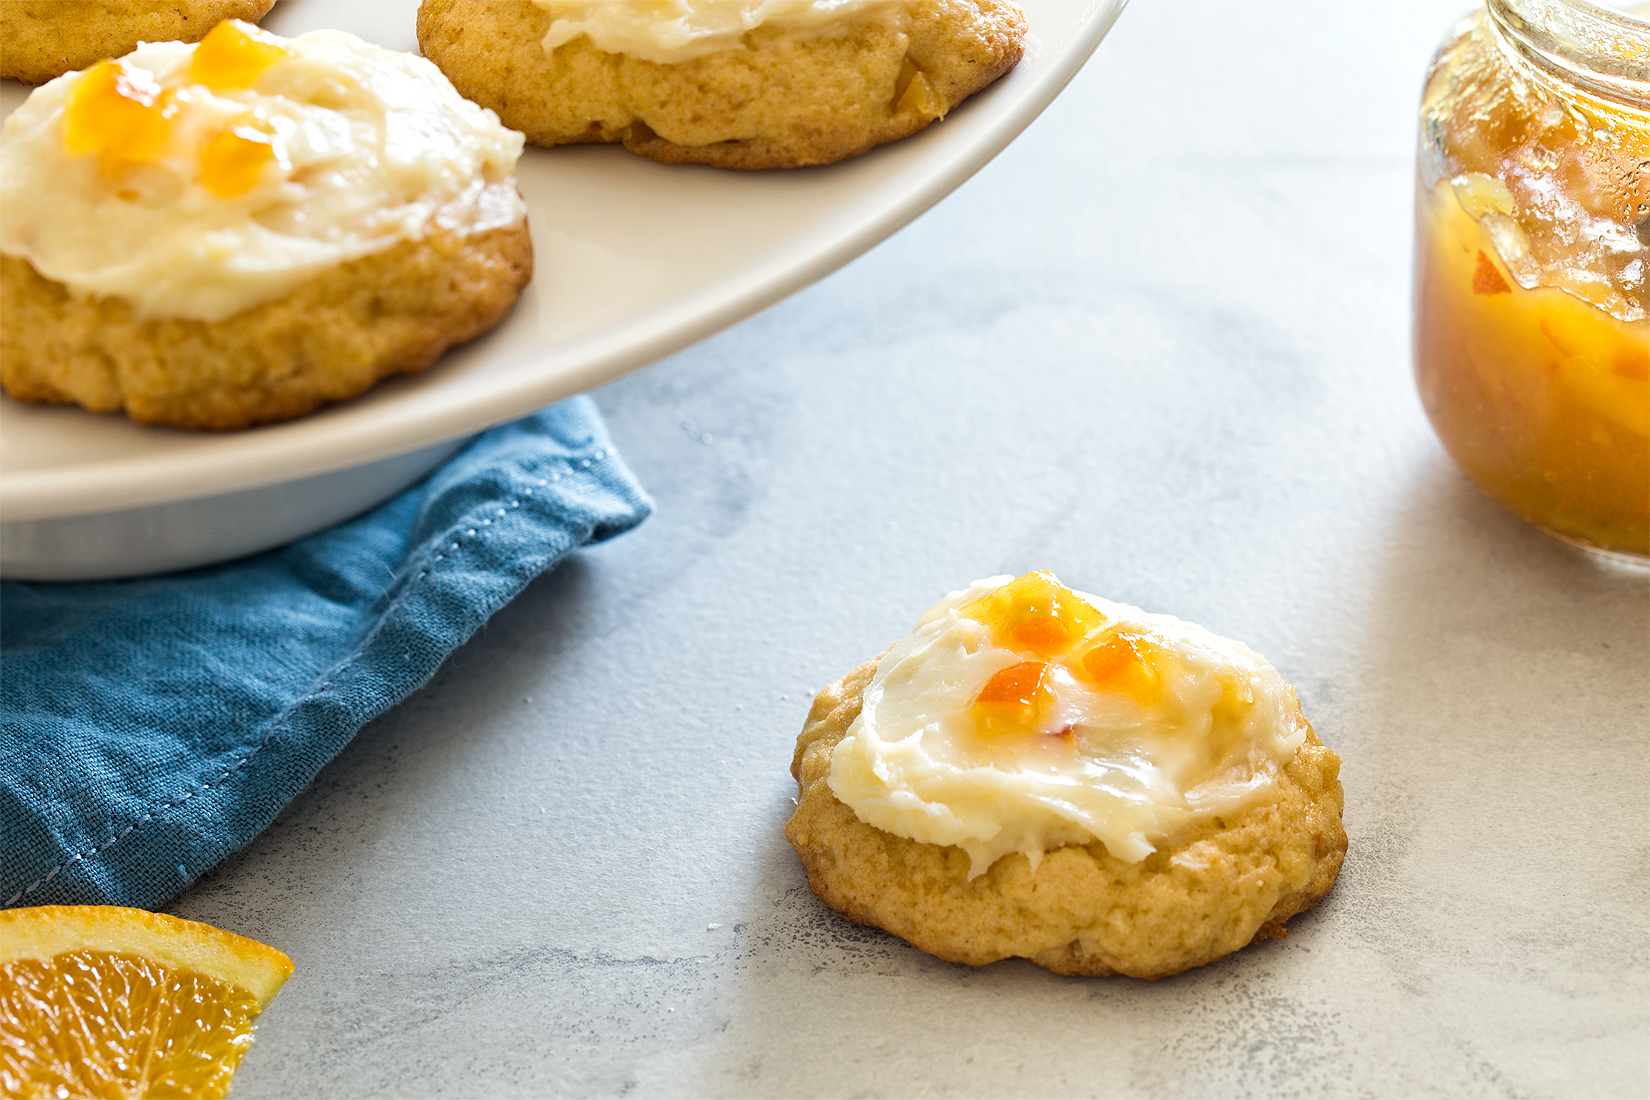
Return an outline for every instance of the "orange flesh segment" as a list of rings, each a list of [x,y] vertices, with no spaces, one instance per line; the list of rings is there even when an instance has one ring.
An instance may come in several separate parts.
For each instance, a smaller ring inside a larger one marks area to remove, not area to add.
[[[63,141],[70,154],[99,153],[101,167],[113,175],[127,164],[153,161],[169,135],[170,127],[159,84],[149,72],[122,61],[105,60],[85,71],[69,94],[63,121]]]
[[[294,55],[275,41],[273,37],[253,26],[240,20],[227,20],[220,23],[202,39],[191,59],[189,80],[219,91],[249,88],[271,66]]]
[[[1160,701],[1162,696],[1162,677],[1154,661],[1156,647],[1145,635],[1130,630],[1120,629],[1111,632],[1096,644],[1082,653],[1074,663],[1072,671],[1076,676],[1100,689],[1125,695],[1144,705],[1152,705]]]
[[[1026,661],[1001,670],[992,676],[976,696],[971,705],[978,731],[985,736],[1019,735],[1035,731],[1053,707],[1055,700],[1049,663],[1040,661]]]
[[[0,966],[0,1016],[7,1024],[0,1032],[0,1078],[11,1077],[25,1086],[24,1096],[225,1096],[232,1074],[252,1042],[252,1024],[261,1006],[250,993],[220,980],[132,955],[85,949],[58,955],[49,960],[19,959]]]
[[[1063,585],[1049,571],[1030,572],[978,598],[963,609],[963,614],[989,627],[996,642],[1006,648],[1051,657],[1064,653],[1105,619],[1100,612]]]
[[[218,134],[205,144],[200,154],[201,180],[205,187],[220,198],[232,198],[245,194],[255,186],[264,167],[274,157],[270,137],[250,127],[237,127]]]

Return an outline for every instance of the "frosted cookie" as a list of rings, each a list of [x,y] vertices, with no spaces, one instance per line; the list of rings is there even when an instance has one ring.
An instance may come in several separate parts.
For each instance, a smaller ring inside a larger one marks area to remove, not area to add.
[[[734,170],[826,165],[919,131],[1013,68],[1023,53],[1025,16],[1010,0],[525,0],[423,0],[417,17],[420,46],[463,94],[486,106],[537,145],[619,141],[635,153],[668,163],[701,163]]]
[[[328,30],[280,40],[243,23],[227,22],[196,44],[156,43],[37,88],[0,130],[0,384],[24,402],[75,402],[95,411],[125,410],[135,421],[195,428],[234,428],[292,417],[359,393],[387,374],[423,370],[448,347],[478,335],[502,318],[532,274],[531,242],[513,174],[523,138],[457,94],[430,62]]]
[[[1017,955],[1059,973],[1160,978],[1206,963],[1264,937],[1283,935],[1283,924],[1329,891],[1346,851],[1338,757],[1316,738],[1287,682],[1249,648],[1185,622],[1071,591],[1045,572],[985,580],[934,605],[902,641],[820,693],[797,743],[792,769],[801,793],[785,834],[801,858],[814,894],[852,920],[884,928],[943,960],[978,965]]]
[[[127,54],[143,42],[170,41],[196,42],[218,23],[231,18],[256,22],[272,8],[275,0],[5,0],[0,3],[0,40],[6,44],[0,54],[0,76],[36,85],[71,71],[87,68],[98,61]]]

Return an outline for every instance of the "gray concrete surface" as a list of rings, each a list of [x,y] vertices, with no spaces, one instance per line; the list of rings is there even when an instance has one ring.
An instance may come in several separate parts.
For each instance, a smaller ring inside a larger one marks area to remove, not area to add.
[[[1644,574],[1604,565],[1529,528],[1475,491],[1432,438],[1410,384],[1407,348],[1413,112],[1424,65],[1462,0],[1343,4],[1137,0],[1083,74],[1019,142],[936,210],[834,277],[709,342],[598,392],[618,445],[660,504],[647,526],[540,579],[406,704],[367,729],[267,833],[171,906],[283,948],[299,968],[263,1022],[235,1096],[828,1096],[1635,1097],[1649,1093],[1650,596]],[[1251,643],[1298,685],[1308,714],[1343,759],[1350,851],[1336,890],[1280,940],[1162,983],[1063,979],[1018,962],[960,969],[842,920],[814,900],[780,831],[795,792],[786,767],[812,692],[905,632],[931,600],[978,577],[1042,566],[1081,588],[1194,620]]]

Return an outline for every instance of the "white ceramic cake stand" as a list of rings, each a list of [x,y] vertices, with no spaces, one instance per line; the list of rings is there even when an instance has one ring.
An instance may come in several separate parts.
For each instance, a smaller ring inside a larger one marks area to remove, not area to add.
[[[191,568],[272,548],[359,513],[427,474],[472,435],[656,361],[752,314],[821,278],[899,229],[976,172],[1031,122],[1079,70],[1119,15],[1126,0],[1020,0],[1032,31],[1025,58],[1013,72],[924,132],[839,165],[805,170],[743,173],[659,165],[610,146],[527,151],[519,167],[520,187],[530,209],[537,275],[510,316],[490,334],[450,354],[420,378],[391,380],[359,398],[293,422],[235,433],[209,434],[139,427],[122,419],[65,407],[31,407],[0,398],[0,576],[22,580],[106,579]],[[333,25],[392,48],[415,50],[415,2],[286,0],[264,22],[284,36]],[[0,108],[9,114],[28,90],[8,80],[0,91]]]

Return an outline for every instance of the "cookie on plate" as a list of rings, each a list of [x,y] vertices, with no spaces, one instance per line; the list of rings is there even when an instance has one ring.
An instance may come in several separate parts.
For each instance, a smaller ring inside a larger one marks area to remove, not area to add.
[[[1319,741],[1278,672],[1246,647],[1181,621],[1071,591],[1046,573],[981,581],[932,607],[908,637],[820,693],[798,741],[792,769],[799,786],[798,807],[785,829],[817,896],[852,920],[884,928],[943,960],[978,965],[1017,956],[1059,973],[1161,978],[1204,964],[1267,936],[1282,936],[1286,920],[1316,904],[1336,879],[1346,847],[1338,757]]]
[[[256,22],[272,8],[275,0],[5,0],[0,5],[0,39],[6,44],[0,54],[0,77],[17,79],[28,84],[39,84],[71,71],[83,69],[101,60],[130,53],[141,42],[170,41],[196,42],[222,20],[235,19]]]
[[[536,145],[618,141],[637,154],[668,163],[700,163],[734,170],[830,164],[917,132],[1013,68],[1023,54],[1025,15],[1009,0],[632,0],[423,0],[417,17],[420,46],[463,94],[496,112]]]
[[[532,273],[532,245],[513,173],[523,138],[459,95],[429,62],[328,30],[280,40],[243,23],[225,22],[197,45],[157,43],[38,88],[0,130],[0,378],[9,394],[23,401],[77,403],[95,411],[122,410],[137,422],[221,430],[286,419],[359,393],[386,375],[423,370],[450,346],[481,334],[505,315]]]

